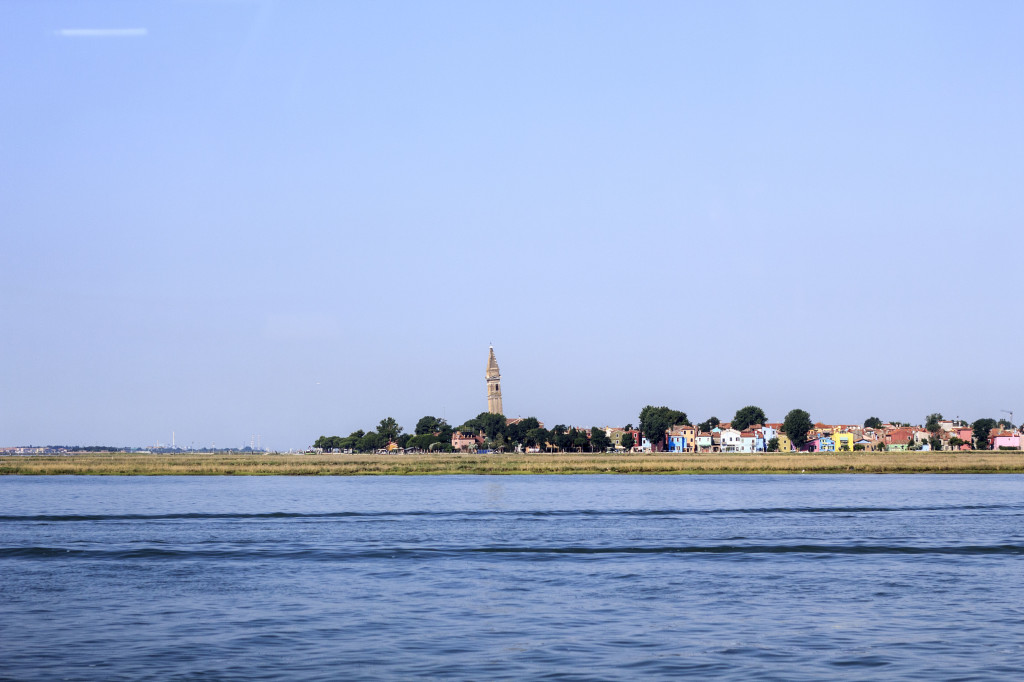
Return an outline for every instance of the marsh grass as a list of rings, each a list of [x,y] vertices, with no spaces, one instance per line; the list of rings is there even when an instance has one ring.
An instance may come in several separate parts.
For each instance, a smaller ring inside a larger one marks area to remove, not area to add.
[[[37,475],[427,475],[456,474],[704,474],[865,473],[1024,473],[1024,454],[1020,451],[972,451],[968,452],[885,452],[757,454],[734,453],[694,454],[655,453],[642,455],[570,453],[540,454],[483,454],[350,455],[240,454],[201,453],[173,455],[139,454],[135,453],[11,456],[0,457],[0,474]]]

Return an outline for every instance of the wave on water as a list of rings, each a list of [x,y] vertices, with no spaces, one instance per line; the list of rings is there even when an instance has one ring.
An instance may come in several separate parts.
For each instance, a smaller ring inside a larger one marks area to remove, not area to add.
[[[531,559],[569,555],[585,556],[606,555],[774,555],[782,554],[805,555],[1024,555],[1024,544],[921,546],[917,545],[861,544],[802,544],[630,546],[484,546],[430,548],[384,547],[329,548],[301,546],[282,547],[278,545],[201,547],[201,545],[177,548],[154,547],[82,548],[37,546],[23,547],[0,547],[0,559],[117,560],[176,559],[236,560],[260,560],[275,559],[337,562],[388,559],[411,559],[418,560],[462,558],[483,555]]]
[[[606,510],[458,510],[436,511],[424,510],[364,512],[345,511],[329,512],[268,512],[256,513],[234,512],[193,512],[146,514],[66,514],[0,515],[0,522],[77,522],[122,521],[199,520],[321,519],[429,517],[437,518],[452,517],[656,517],[726,515],[888,513],[911,512],[1001,511],[1024,511],[1024,504],[975,504],[968,505],[894,506],[770,507],[755,508]]]

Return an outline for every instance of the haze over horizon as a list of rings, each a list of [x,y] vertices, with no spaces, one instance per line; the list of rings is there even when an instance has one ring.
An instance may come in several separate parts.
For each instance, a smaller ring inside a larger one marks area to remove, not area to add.
[[[861,422],[869,416],[919,423],[931,412],[967,419],[1023,415],[1020,286],[1024,191],[1024,6],[1019,3],[538,3],[121,2],[0,4],[0,217],[0,315],[0,445],[93,444],[144,446],[158,441],[241,447],[256,432],[270,449],[305,448],[318,437],[371,428],[390,415],[410,432],[421,415],[445,416],[454,426],[485,410],[484,368],[491,342],[500,365],[505,413],[582,426],[633,423],[644,404],[667,405],[698,421],[756,403],[775,421],[797,406],[824,422]]]

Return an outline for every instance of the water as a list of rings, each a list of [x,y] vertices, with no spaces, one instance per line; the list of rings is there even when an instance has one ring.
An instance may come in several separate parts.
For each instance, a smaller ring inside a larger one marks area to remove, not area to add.
[[[1024,484],[1021,476],[617,476],[340,478],[234,477],[0,477],[0,677],[12,679],[523,679],[623,679],[692,676],[735,679],[1009,679],[1024,671]]]

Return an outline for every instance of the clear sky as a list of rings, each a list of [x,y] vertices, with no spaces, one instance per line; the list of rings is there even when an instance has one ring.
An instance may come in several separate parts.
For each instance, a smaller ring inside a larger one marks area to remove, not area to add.
[[[756,403],[775,421],[796,406],[822,421],[859,422],[871,415],[920,423],[930,411],[972,419],[1011,409],[1024,418],[1021,302],[1024,211],[1024,2],[480,2],[8,1],[0,4],[0,444],[156,444],[244,446],[256,432],[270,448],[296,448],[394,416],[409,431],[427,413],[458,424],[486,409],[484,371],[490,342],[502,368],[505,413],[583,426],[633,423],[644,404],[668,405],[698,420]]]

